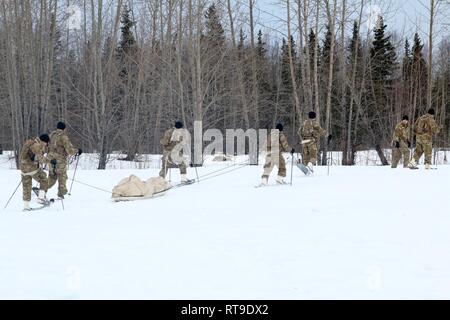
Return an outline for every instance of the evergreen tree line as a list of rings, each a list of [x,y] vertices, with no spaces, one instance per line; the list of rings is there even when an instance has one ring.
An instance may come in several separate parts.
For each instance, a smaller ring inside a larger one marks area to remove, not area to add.
[[[110,153],[122,151],[128,160],[135,160],[140,153],[161,153],[159,141],[164,131],[177,120],[183,121],[188,129],[192,130],[194,121],[202,120],[204,129],[272,128],[279,122],[283,123],[292,144],[300,150],[298,130],[310,110],[317,111],[321,122],[334,137],[330,145],[321,142],[324,165],[327,161],[326,150],[343,151],[342,165],[354,165],[354,154],[359,150],[376,149],[383,164],[388,164],[382,149],[390,148],[393,128],[405,113],[413,121],[431,106],[437,110],[437,120],[444,128],[437,140],[437,147],[449,147],[450,97],[450,42],[442,41],[434,54],[432,82],[432,102],[428,103],[428,66],[423,41],[417,33],[403,40],[404,47],[398,48],[392,39],[390,31],[381,16],[369,36],[362,36],[359,21],[354,21],[351,36],[343,38],[336,34],[329,24],[324,26],[325,32],[316,34],[318,29],[311,28],[300,44],[293,38],[274,38],[251,25],[250,30],[239,24],[230,2],[194,1],[183,0],[149,1],[141,7],[129,7],[125,1],[80,1],[84,19],[81,30],[67,30],[64,23],[67,19],[57,1],[10,0],[0,4],[0,144],[4,150],[19,151],[25,139],[53,129],[57,121],[65,121],[73,141],[84,150],[100,155],[99,169],[104,169]],[[325,107],[328,95],[331,99],[330,113]],[[300,108],[296,108],[296,97]]]

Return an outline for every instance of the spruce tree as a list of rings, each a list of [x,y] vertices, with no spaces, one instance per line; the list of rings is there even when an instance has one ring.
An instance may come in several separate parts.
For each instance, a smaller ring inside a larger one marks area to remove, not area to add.
[[[411,75],[412,61],[412,57],[410,45],[408,39],[405,40],[404,51],[404,55],[402,63],[402,76],[404,81],[408,81]]]
[[[225,42],[225,35],[224,30],[220,21],[220,18],[214,3],[207,10],[205,14],[206,40],[209,46],[213,48],[219,49],[224,47]]]
[[[310,74],[313,75],[314,73],[314,55],[315,47],[317,39],[313,29],[311,27],[308,39],[309,52],[310,70]],[[318,59],[320,55],[318,51]]]
[[[259,30],[257,38],[257,56],[260,58],[266,57],[265,56],[267,52],[267,49],[265,48],[266,44],[263,40],[263,35],[261,30]]]
[[[289,52],[289,48],[288,44],[283,37],[281,51],[281,69],[282,91],[291,94],[292,92],[292,81],[290,67]],[[297,55],[295,49],[295,41],[291,35],[291,52],[294,63],[297,59]]]
[[[123,56],[135,53],[137,46],[135,38],[132,29],[136,24],[136,22],[132,20],[130,15],[132,11],[126,7],[125,8],[121,18],[121,38],[119,44],[118,53]]]
[[[117,104],[116,109],[115,116],[122,122],[124,127],[122,129],[126,134],[122,135],[121,140],[127,156],[124,160],[133,161],[138,152],[139,142],[135,137],[138,136],[139,128],[129,125],[136,122],[132,118],[139,108],[136,92],[138,73],[138,56],[139,49],[133,32],[133,28],[136,24],[131,17],[131,10],[125,7],[121,17],[121,35],[119,45],[116,51],[117,63],[119,70],[119,77],[120,81],[116,83],[116,87],[113,94],[113,105]],[[106,43],[104,54],[109,50],[110,43]]]
[[[396,64],[396,52],[394,47],[391,42],[391,36],[387,36],[385,33],[387,27],[384,23],[383,19],[380,15],[377,25],[374,30],[374,39],[370,53],[371,61],[372,80],[378,83],[378,84],[391,82],[391,78],[395,70]]]
[[[132,30],[136,23],[136,22],[131,19],[131,10],[126,7],[125,8],[121,18],[121,37],[117,51],[117,55],[118,61],[121,66],[121,70],[120,74],[121,78],[126,77],[133,67],[132,65],[135,60],[135,56],[138,50],[136,41]]]
[[[380,15],[377,25],[374,30],[374,38],[370,52],[371,84],[372,101],[368,101],[367,112],[368,117],[372,123],[369,123],[368,129],[371,131],[373,144],[378,154],[383,165],[389,164],[382,150],[383,146],[388,145],[388,140],[391,134],[387,129],[393,125],[388,121],[393,115],[391,114],[392,106],[388,104],[393,102],[393,89],[392,91],[393,78],[396,67],[396,53],[391,41],[391,36],[386,35],[386,31],[387,25],[385,25],[382,17]]]
[[[417,96],[417,107],[422,108],[420,111],[425,112],[427,100],[428,77],[427,64],[423,56],[423,45],[419,36],[416,32],[414,38],[414,43],[412,49],[411,72],[415,93]]]
[[[268,63],[266,55],[267,53],[266,44],[263,40],[263,35],[261,30],[259,30],[257,38],[256,54],[257,64],[257,73],[259,93],[262,95],[266,95],[270,94],[270,89],[268,69]]]
[[[362,39],[360,38],[358,22],[354,21],[352,36],[348,48],[349,53],[348,60],[350,66],[353,66],[356,58],[360,65],[364,64],[363,63]],[[358,48],[357,46],[358,43]]]

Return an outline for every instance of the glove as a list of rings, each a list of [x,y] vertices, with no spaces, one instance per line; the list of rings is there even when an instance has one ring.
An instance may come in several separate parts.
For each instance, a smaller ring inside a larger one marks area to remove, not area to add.
[[[35,157],[34,153],[31,157],[31,161],[34,162],[35,161]]]
[[[411,148],[411,142],[409,141],[407,141],[408,148]]]
[[[290,153],[292,156],[295,152],[295,149],[293,147]]]
[[[56,159],[52,159],[50,162],[52,166],[56,166],[57,164],[57,160]]]
[[[397,141],[395,141],[395,148],[400,148],[400,143]]]
[[[330,134],[328,137],[328,143],[332,140],[333,136]]]
[[[83,153],[82,150],[83,149],[78,149],[78,151],[76,155],[79,156]]]

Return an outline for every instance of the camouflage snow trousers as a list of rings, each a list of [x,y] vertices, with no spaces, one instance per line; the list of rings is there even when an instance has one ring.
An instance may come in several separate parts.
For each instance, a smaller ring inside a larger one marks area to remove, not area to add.
[[[410,151],[407,144],[405,142],[401,141],[400,143],[400,147],[398,148],[393,147],[392,154],[392,162],[391,167],[393,168],[397,168],[398,163],[399,163],[403,156],[403,167],[408,167],[408,165],[410,158]]]
[[[304,144],[302,148],[302,162],[305,166],[310,162],[314,165],[318,164],[317,163],[317,156],[318,154],[317,145],[314,141],[313,143],[309,142],[311,143]]]
[[[275,155],[269,154],[267,155],[265,160],[265,164],[263,168],[264,170],[262,178],[269,178],[270,175],[274,167],[277,166],[278,168],[278,175],[282,177],[286,177],[286,164],[283,156],[280,152],[280,154],[273,154]]]
[[[68,193],[68,191],[66,185],[68,177],[67,176],[67,165],[65,161],[61,160],[57,160],[57,164],[56,166],[50,165],[49,172],[48,185],[48,189],[52,188],[56,183],[57,181],[58,183],[58,197],[62,197]]]
[[[425,164],[427,164],[431,165],[432,159],[432,143],[431,139],[417,135],[416,140],[416,148],[413,157],[417,164],[418,163],[422,155],[425,154]]]
[[[172,159],[170,155],[170,153],[164,153],[163,157],[162,158],[161,169],[159,173],[159,177],[165,178],[167,174],[168,170],[171,166],[178,166],[180,171],[180,174],[187,174],[187,167],[185,162],[184,161],[179,164],[175,164]]]
[[[46,173],[41,169],[40,168],[36,171],[34,171],[30,173],[22,173],[22,177],[23,197],[23,201],[31,201],[32,183],[32,179],[36,180],[39,184],[39,189],[46,192],[48,188],[47,177]]]

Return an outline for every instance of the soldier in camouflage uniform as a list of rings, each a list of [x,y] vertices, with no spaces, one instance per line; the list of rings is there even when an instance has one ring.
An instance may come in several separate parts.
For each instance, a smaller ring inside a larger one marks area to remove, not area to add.
[[[185,161],[182,155],[182,151],[181,149],[177,157],[180,159],[174,159],[174,155],[171,154],[175,148],[180,148],[183,141],[183,122],[177,121],[174,128],[171,128],[165,131],[163,138],[160,141],[160,143],[163,147],[163,154],[161,168],[159,175],[160,177],[165,178],[169,169],[168,166],[170,164],[178,166],[180,171],[182,183],[189,183],[193,181],[187,178],[187,166]]]
[[[44,204],[46,201],[46,194],[48,186],[47,181],[47,176],[41,167],[42,165],[51,163],[50,159],[44,156],[49,142],[49,136],[46,134],[42,134],[39,138],[29,139],[24,142],[20,155],[20,167],[22,178],[24,209],[25,210],[30,210],[30,206],[32,187],[32,179],[36,180],[39,184],[39,188],[38,203]]]
[[[57,129],[50,134],[49,153],[49,158],[57,160],[57,165],[50,167],[49,171],[48,188],[52,188],[58,180],[58,197],[63,200],[68,191],[66,187],[67,179],[67,164],[68,156],[77,155],[78,157],[82,153],[81,149],[74,148],[67,135],[65,130],[67,126],[62,122],[57,123]]]
[[[318,151],[317,144],[320,138],[326,135],[326,130],[322,128],[316,119],[316,114],[314,111],[310,111],[308,116],[309,120],[305,120],[300,130],[300,134],[303,140],[302,143],[302,160],[303,164],[309,168],[313,173],[313,166],[317,164],[317,159]],[[331,136],[328,138],[331,139]]]
[[[290,150],[292,156],[294,154],[295,150],[289,146],[287,138],[283,132],[283,125],[277,123],[276,130],[272,130],[268,137],[266,144],[267,144],[266,151],[267,151],[261,185],[263,186],[268,184],[268,179],[275,165],[278,167],[278,176],[276,180],[277,184],[285,184],[284,178],[286,177],[286,166],[284,158],[281,152],[289,152]],[[278,146],[274,146],[277,142],[276,140],[278,137]]]
[[[432,158],[432,139],[433,135],[439,133],[440,129],[435,120],[434,117],[435,112],[434,109],[430,109],[427,114],[420,117],[416,120],[414,127],[414,131],[416,134],[416,148],[412,159],[408,166],[412,169],[418,169],[417,165],[422,155],[425,154],[425,168],[430,169],[431,162]]]
[[[393,141],[392,143],[393,147],[392,156],[392,163],[391,168],[397,168],[397,165],[403,156],[403,164],[404,168],[408,167],[410,157],[410,153],[409,149],[411,146],[410,140],[409,119],[406,115],[402,119],[402,121],[396,125],[393,137]]]

